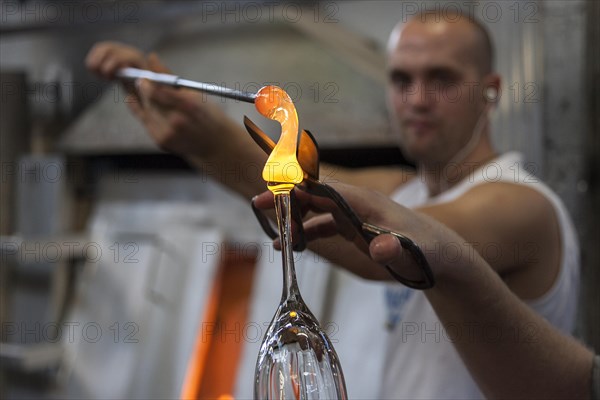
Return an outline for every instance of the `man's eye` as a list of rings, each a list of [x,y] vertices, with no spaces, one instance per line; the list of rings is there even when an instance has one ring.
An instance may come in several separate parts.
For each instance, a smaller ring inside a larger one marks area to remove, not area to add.
[[[408,75],[400,73],[392,73],[390,77],[391,82],[394,87],[401,88],[405,88],[409,86],[412,82],[411,78]]]
[[[431,81],[437,85],[444,87],[449,85],[455,83],[456,79],[456,78],[453,74],[442,72],[440,72],[433,75]]]

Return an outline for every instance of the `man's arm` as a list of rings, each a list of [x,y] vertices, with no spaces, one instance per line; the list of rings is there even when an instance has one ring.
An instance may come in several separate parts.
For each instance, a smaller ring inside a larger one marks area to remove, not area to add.
[[[575,340],[561,333],[528,307],[508,289],[500,277],[474,249],[454,253],[452,257],[444,257],[439,250],[466,241],[455,232],[431,218],[395,203],[380,194],[346,185],[334,185],[335,189],[343,196],[363,220],[399,232],[409,233],[425,248],[437,250],[425,253],[436,280],[435,286],[424,292],[475,380],[487,398],[590,398],[593,353]],[[339,234],[351,243],[358,239],[356,234],[332,201],[298,192],[298,197],[305,207],[330,214],[311,219],[304,226],[309,239],[319,239]],[[408,272],[417,266],[393,235],[378,235],[364,251],[377,265],[392,265],[398,270]],[[255,200],[260,204],[272,202],[271,193],[264,193]]]
[[[227,172],[243,169],[262,170],[267,158],[266,154],[255,144],[241,124],[232,120],[216,105],[197,92],[184,89],[176,89],[153,83],[142,79],[137,86],[126,84],[129,95],[127,103],[134,114],[144,125],[151,137],[162,149],[182,156],[195,166],[204,169],[218,181],[248,199],[263,191],[266,185],[260,176],[253,180],[239,178],[239,174],[232,174]],[[118,68],[133,67],[148,69],[157,72],[170,73],[155,54],[145,55],[136,48],[115,42],[100,42],[91,49],[86,59],[86,65],[93,72],[106,79],[114,79]],[[357,170],[323,164],[321,168],[321,179],[328,181],[345,181],[389,193],[407,179],[408,173],[398,168],[370,168]]]
[[[509,290],[501,279],[475,251],[465,258],[466,252],[453,262],[438,256],[428,255],[436,280],[435,287],[424,292],[451,338],[454,345],[474,379],[487,398],[504,398],[585,399],[590,397],[592,363],[593,353],[574,339],[561,333],[528,307],[513,293]],[[404,265],[408,262],[397,240],[391,235],[382,235],[374,240],[370,247],[370,253],[374,260],[387,265]],[[437,243],[443,246],[462,241],[453,232],[430,228],[424,225],[422,229],[430,234],[430,244]],[[396,231],[404,230],[402,225],[397,225]]]
[[[414,240],[425,253],[438,251],[441,257],[454,258],[457,252],[472,252],[474,248],[503,278],[508,287],[521,298],[528,299],[537,298],[546,293],[555,280],[559,269],[561,253],[561,245],[557,219],[553,207],[545,197],[533,189],[518,185],[506,183],[495,183],[478,186],[452,202],[420,208],[415,211],[433,218],[456,232],[463,238],[461,242],[448,243],[441,250],[438,243],[430,247],[419,242],[419,233],[417,229],[401,232]],[[340,236],[330,236],[309,244],[309,248],[350,271],[366,279],[381,280],[391,280],[389,274],[358,251]],[[384,228],[386,223],[391,220],[385,219]]]
[[[538,298],[549,290],[555,280],[559,270],[561,254],[561,242],[557,217],[553,208],[548,199],[535,190],[521,185],[497,182],[477,186],[453,202],[416,209],[420,212],[433,218],[449,227],[463,237],[467,243],[475,248],[492,267],[504,278],[506,283],[520,298],[531,299]],[[448,249],[448,255],[452,256],[452,249]]]
[[[438,289],[427,291],[426,296],[448,332],[456,332],[456,327],[462,327],[452,342],[483,393],[489,398],[519,398],[570,399],[589,398],[591,384],[592,352],[573,339],[561,333],[529,308],[512,293],[487,264],[481,262],[477,265],[471,265],[463,280],[455,283],[440,284]]]

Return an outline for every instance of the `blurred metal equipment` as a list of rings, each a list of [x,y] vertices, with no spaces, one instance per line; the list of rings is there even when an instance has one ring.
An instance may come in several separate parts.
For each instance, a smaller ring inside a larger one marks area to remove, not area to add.
[[[587,90],[587,119],[589,126],[585,144],[586,152],[586,172],[579,184],[579,193],[583,199],[583,212],[585,224],[582,231],[582,245],[586,262],[583,273],[582,302],[583,336],[587,343],[593,346],[597,353],[600,353],[600,314],[597,309],[600,302],[600,292],[598,288],[600,281],[600,250],[597,245],[600,241],[600,213],[598,209],[600,202],[600,55],[597,48],[600,41],[600,2],[588,1],[586,5],[586,58],[584,83]]]
[[[26,75],[24,71],[15,71],[1,70],[0,75],[0,172],[1,179],[0,191],[0,242],[4,244],[4,238],[13,233],[15,228],[16,188],[18,181],[17,163],[20,156],[28,150],[29,143],[28,139],[29,125],[26,92]],[[10,295],[12,291],[12,286],[9,280],[12,271],[4,256],[3,247],[0,251],[1,260],[0,265],[0,323],[3,327],[0,339],[3,343],[7,339],[4,330],[5,324],[11,320],[11,308]],[[5,381],[4,371],[0,369],[0,380]],[[0,396],[4,394],[4,381],[0,387]],[[2,353],[6,349],[3,344]],[[0,360],[4,359],[0,355]]]
[[[15,227],[15,185],[18,181],[18,160],[21,155],[28,151],[29,145],[28,137],[29,127],[28,108],[26,90],[26,76],[24,71],[4,71],[0,72],[0,154],[1,166],[0,215],[0,235],[12,234]]]
[[[65,233],[69,220],[67,211],[68,199],[66,194],[67,174],[66,163],[64,157],[57,155],[30,154],[22,157],[18,160],[17,169],[19,176],[19,183],[17,187],[17,209],[16,231],[25,238],[38,237],[48,237]]]

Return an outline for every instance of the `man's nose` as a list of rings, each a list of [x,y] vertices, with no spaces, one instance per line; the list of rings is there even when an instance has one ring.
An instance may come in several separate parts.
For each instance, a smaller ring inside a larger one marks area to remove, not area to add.
[[[417,109],[428,109],[432,104],[435,99],[435,91],[427,85],[422,82],[415,82],[409,86],[406,92],[406,98],[405,100],[408,105]]]

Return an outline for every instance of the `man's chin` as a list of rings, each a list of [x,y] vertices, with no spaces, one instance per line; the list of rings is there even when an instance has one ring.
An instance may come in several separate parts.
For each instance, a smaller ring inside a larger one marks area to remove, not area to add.
[[[401,147],[401,151],[406,160],[416,165],[436,165],[443,164],[439,157],[439,152],[434,151],[430,148],[416,147]]]
[[[411,152],[401,145],[399,147],[402,154],[402,155],[406,161],[413,163],[415,162],[415,160]]]
[[[405,159],[411,163],[416,164],[418,164],[422,162],[422,160],[427,158],[427,153],[425,152],[421,149],[417,149],[410,147],[405,146],[401,146],[400,149]]]
[[[426,162],[432,157],[433,142],[432,144],[433,136],[426,134],[412,134],[412,132],[407,134],[398,136],[398,142],[401,151],[406,160],[415,164]]]

